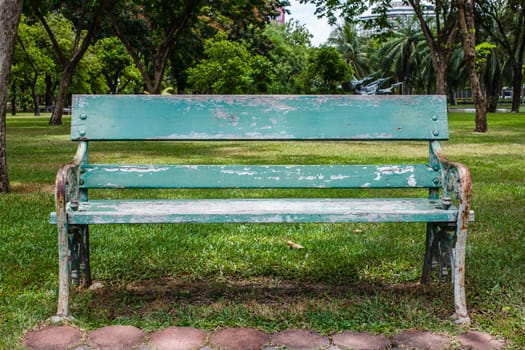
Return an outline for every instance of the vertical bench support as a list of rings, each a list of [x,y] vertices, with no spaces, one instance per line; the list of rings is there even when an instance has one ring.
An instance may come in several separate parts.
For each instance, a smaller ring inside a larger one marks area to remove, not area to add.
[[[432,157],[436,157],[440,164],[442,172],[442,205],[446,208],[457,201],[458,215],[455,227],[455,245],[452,251],[452,275],[454,291],[455,309],[455,318],[457,323],[466,325],[470,324],[470,319],[467,312],[465,286],[465,265],[466,243],[472,195],[472,184],[471,175],[467,167],[460,163],[452,162],[445,156],[438,141],[431,141],[431,149]],[[426,278],[425,271],[429,268],[425,266],[423,277]],[[428,264],[427,258],[424,264]]]
[[[78,203],[79,193],[78,187],[79,171],[79,166],[87,158],[87,143],[81,142],[78,147],[74,158],[72,162],[61,167],[57,173],[55,187],[55,205],[58,234],[59,274],[59,283],[57,315],[57,319],[70,318],[69,303],[69,297],[71,281],[72,264],[80,266],[80,260],[72,262],[72,257],[76,256],[80,257],[80,251],[86,252],[86,248],[80,248],[78,254],[74,250],[74,245],[75,237],[87,232],[87,227],[79,230],[79,226],[70,226],[67,221],[67,203]],[[84,246],[82,237],[81,237],[80,247]],[[86,259],[83,260],[85,265]],[[84,239],[88,239],[87,235]]]

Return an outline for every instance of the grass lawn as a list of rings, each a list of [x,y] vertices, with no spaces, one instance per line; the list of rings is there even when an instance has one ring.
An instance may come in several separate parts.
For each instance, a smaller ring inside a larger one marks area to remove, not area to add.
[[[425,228],[423,224],[360,224],[200,225],[92,226],[92,275],[105,286],[97,290],[73,292],[72,309],[77,326],[87,329],[113,324],[132,324],[147,331],[172,325],[201,327],[208,330],[231,326],[255,327],[269,332],[290,328],[312,328],[326,335],[348,329],[390,335],[406,329],[419,329],[454,335],[463,331],[452,323],[453,298],[450,284],[419,285],[424,250]],[[450,159],[468,164],[473,176],[473,208],[476,212],[476,222],[471,226],[467,250],[467,299],[473,328],[507,341],[510,349],[525,349],[525,176],[525,114],[498,113],[489,115],[489,133],[473,134],[474,117],[472,113],[450,112],[451,140],[442,144]],[[68,140],[69,118],[62,127],[48,127],[48,115],[37,118],[21,115],[8,118],[8,156],[12,193],[0,195],[0,349],[16,349],[25,331],[41,325],[56,312],[57,288],[57,269],[56,228],[48,224],[49,212],[53,210],[54,177],[59,166],[72,159],[76,145]],[[105,162],[250,163],[383,163],[425,161],[428,145],[409,142],[391,143],[277,143],[266,144],[233,142],[215,143],[137,143],[127,146],[119,142],[92,146],[92,161]],[[235,191],[236,196],[281,196],[283,191]],[[161,191],[154,195],[175,197],[192,196],[191,191]],[[232,193],[199,190],[199,196],[219,197]],[[291,240],[305,246],[302,250],[290,249],[285,240]],[[345,196],[350,191],[332,190],[332,195]],[[322,196],[320,189],[299,195]],[[295,189],[284,193],[291,196],[299,194]]]

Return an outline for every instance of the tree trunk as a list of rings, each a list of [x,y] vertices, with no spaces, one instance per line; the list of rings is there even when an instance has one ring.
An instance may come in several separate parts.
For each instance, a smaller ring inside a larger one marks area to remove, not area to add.
[[[433,63],[433,67],[435,72],[436,84],[436,95],[447,95],[447,89],[448,91],[447,84],[447,60],[442,53],[438,53],[436,57],[432,59]]]
[[[32,98],[33,102],[34,114],[36,116],[40,116],[39,96],[38,95],[36,87],[36,85],[38,77],[38,72],[35,71],[34,79],[32,83]]]
[[[12,85],[11,98],[11,115],[14,116],[17,114],[17,110],[16,95],[16,87],[14,83],[14,81]]]
[[[23,42],[19,36],[17,36],[18,41],[25,55],[28,62],[33,70],[34,74],[33,80],[31,82],[31,88],[33,104],[34,116],[39,116],[40,115],[39,104],[38,96],[36,88],[38,77],[39,74],[38,69],[33,59],[27,50],[24,43]]]
[[[10,192],[10,186],[8,174],[6,144],[6,120],[8,87],[12,58],[16,40],[16,36],[22,10],[23,0],[0,0],[0,44],[0,80],[0,115],[0,192]]]
[[[487,110],[485,100],[485,96],[482,90],[476,69],[475,37],[474,10],[474,5],[472,0],[457,0],[458,12],[458,20],[463,43],[464,57],[469,73],[469,77],[474,105],[476,110],[475,127],[474,132],[486,132],[488,128],[487,123]]]
[[[449,103],[454,106],[458,105],[457,104],[456,97],[456,93],[455,89],[450,89],[450,90],[448,94],[448,103]]]
[[[68,60],[65,59],[54,34],[49,27],[43,15],[38,16],[46,31],[53,45],[55,51],[62,61],[64,70],[63,72],[63,76],[60,83],[54,110],[49,121],[49,125],[62,125],[62,120],[63,110],[65,106],[65,102],[67,97],[67,88],[71,82],[74,70],[87,50],[102,18],[105,11],[109,11],[112,2],[108,0],[99,0],[91,21],[89,28],[85,31],[85,35],[81,38],[77,36],[78,40],[74,46],[72,57]],[[76,28],[80,32],[80,28]],[[38,13],[38,10],[34,11]]]
[[[185,1],[184,9],[178,18],[174,19],[170,25],[162,33],[161,42],[157,45],[154,57],[144,57],[140,52],[139,48],[135,46],[127,35],[121,29],[121,24],[115,14],[109,14],[109,19],[116,35],[124,46],[132,58],[144,81],[147,91],[151,94],[160,94],[164,78],[164,74],[168,60],[170,49],[174,46],[180,32],[186,27],[192,16],[196,12],[203,1],[199,0]],[[148,65],[148,60],[151,60]]]
[[[72,64],[68,64],[64,70],[61,81],[60,81],[58,93],[56,99],[55,106],[49,121],[49,125],[62,125],[62,119],[63,111],[65,107],[65,103],[67,98],[67,89],[72,79],[74,66]]]
[[[512,107],[511,111],[517,113],[519,112],[521,99],[522,82],[523,76],[522,70],[520,66],[516,65],[516,67],[513,67],[514,74],[513,72],[512,91],[513,95],[512,96]]]
[[[487,111],[492,113],[496,112],[497,108],[499,97],[498,95],[487,95]]]
[[[46,75],[45,80],[45,87],[46,85],[45,92],[45,104],[46,108],[53,105],[53,90],[54,90],[52,81],[50,76],[48,75]]]

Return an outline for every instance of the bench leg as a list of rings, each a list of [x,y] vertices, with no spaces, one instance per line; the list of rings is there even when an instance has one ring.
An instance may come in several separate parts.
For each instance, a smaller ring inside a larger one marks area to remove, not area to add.
[[[456,232],[456,242],[455,247],[453,250],[453,256],[452,263],[455,309],[455,315],[456,323],[460,324],[469,325],[470,323],[470,319],[468,315],[466,303],[465,280],[465,259],[466,249],[467,229],[462,225],[458,225]]]
[[[92,283],[91,271],[90,266],[90,258],[89,235],[89,225],[81,225],[81,235],[80,258],[80,268],[82,273],[84,277],[82,286],[85,288],[89,288]]]
[[[90,286],[92,282],[91,276],[89,254],[89,229],[88,225],[69,225],[63,220],[57,220],[58,236],[59,264],[59,291],[57,311],[57,315],[51,320],[58,322],[62,320],[71,318],[69,307],[69,299],[71,284],[79,286],[82,275],[84,277],[82,286],[86,288]]]
[[[432,270],[438,267],[438,273],[440,282],[445,282],[452,266],[452,249],[454,245],[454,236],[450,236],[447,232],[447,224],[427,223],[427,228],[426,247],[421,282],[424,284],[428,284],[431,278]]]
[[[454,292],[455,312],[454,316],[456,323],[466,325],[470,324],[470,319],[467,312],[465,286],[465,259],[466,237],[467,232],[466,228],[462,229],[450,226],[446,223],[441,224],[437,223],[427,223],[427,229],[426,246],[421,283],[428,284],[431,278],[432,270],[438,268],[439,281],[444,283],[450,270]],[[455,234],[450,235],[448,231],[455,228]]]
[[[71,279],[71,265],[70,256],[71,252],[69,242],[68,226],[65,220],[65,215],[57,215],[58,242],[59,264],[59,284],[57,312],[56,318],[59,320],[61,319],[70,317],[69,308],[69,298]]]
[[[68,237],[70,250],[70,266],[71,284],[74,286],[78,286],[80,283],[80,258],[81,236],[79,226],[69,225],[68,233]]]
[[[89,254],[90,256],[89,247],[89,225],[70,225],[69,230],[69,238],[71,250],[71,278],[74,286],[80,286],[82,280],[82,287],[87,288],[92,284],[91,276]]]
[[[426,228],[426,235],[425,252],[421,282],[423,284],[429,284],[433,265],[433,254],[432,249],[434,238],[435,225],[431,223],[427,223]]]

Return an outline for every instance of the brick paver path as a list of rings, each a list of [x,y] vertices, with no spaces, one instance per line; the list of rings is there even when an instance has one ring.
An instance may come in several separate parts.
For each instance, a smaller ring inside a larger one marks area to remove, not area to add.
[[[325,336],[311,330],[290,329],[273,334],[268,334],[252,328],[230,328],[209,332],[190,327],[171,327],[151,333],[147,333],[133,326],[109,326],[88,332],[83,331],[73,326],[50,326],[41,329],[28,331],[22,340],[22,345],[31,350],[220,350],[277,350],[282,349],[297,350],[301,349],[308,350],[341,350],[350,348],[356,350],[373,350],[396,349],[427,350],[458,349],[489,350],[504,349],[504,343],[485,333],[474,331],[463,333],[454,338],[430,332],[423,332],[411,330],[404,331],[390,338],[379,335],[347,331]],[[453,344],[460,344],[456,348]]]

